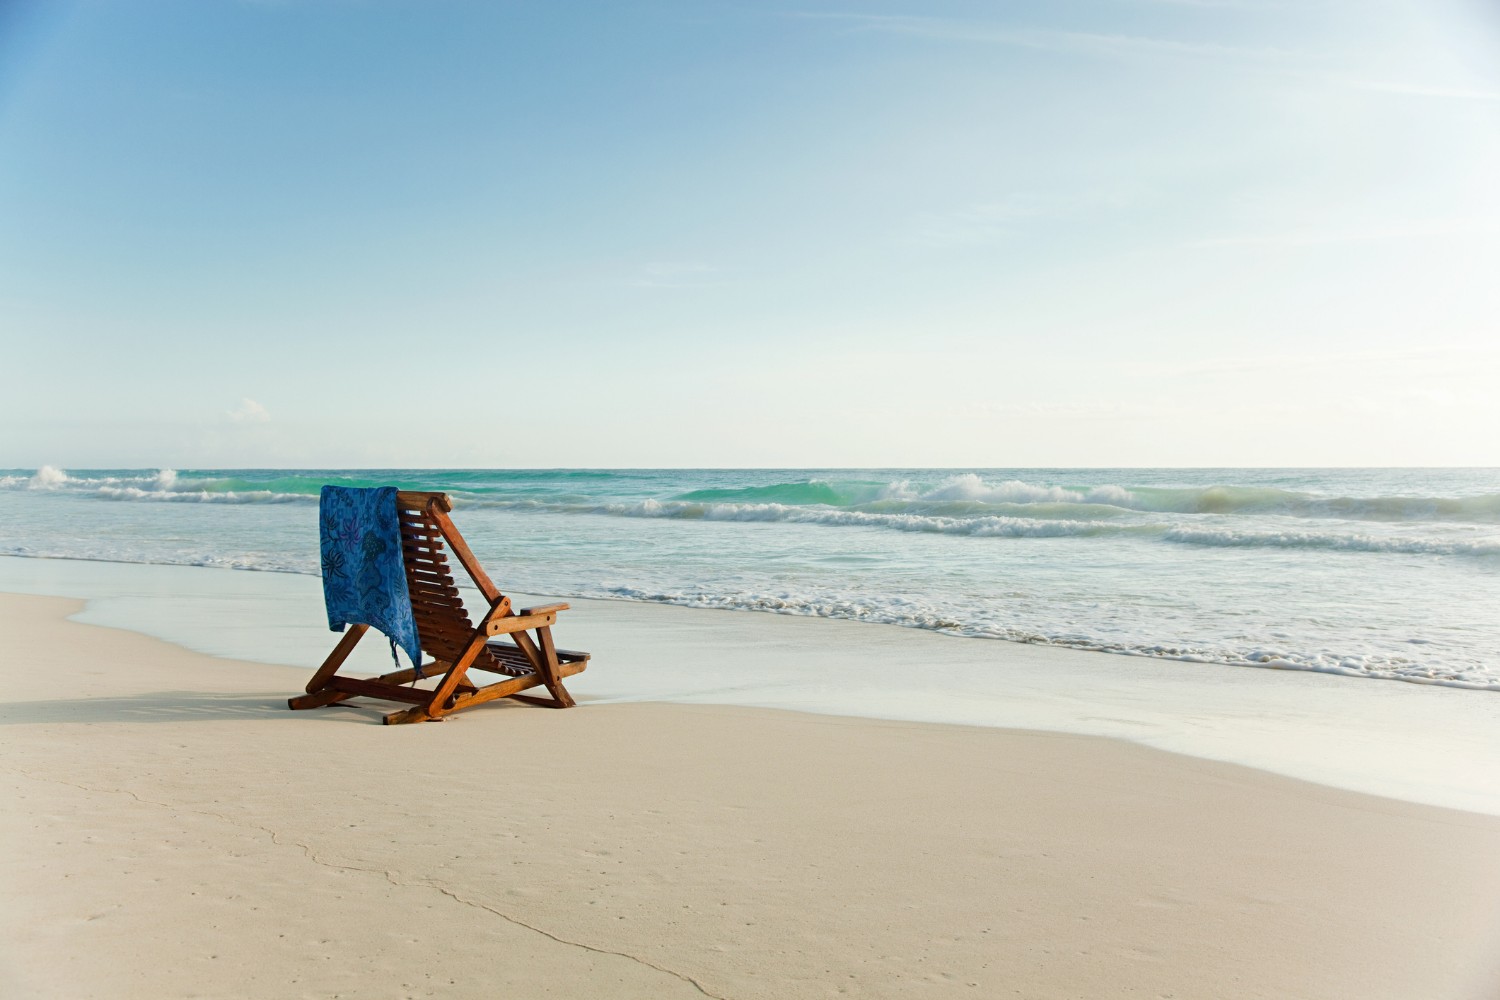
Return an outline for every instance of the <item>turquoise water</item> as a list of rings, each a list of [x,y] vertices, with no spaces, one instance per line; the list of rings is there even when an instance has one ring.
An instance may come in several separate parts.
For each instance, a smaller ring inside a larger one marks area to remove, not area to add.
[[[1500,470],[1042,470],[61,470],[0,471],[0,554],[317,574],[316,494],[325,482],[446,490],[454,496],[461,530],[501,585],[521,591],[884,622],[978,638],[1061,645],[1178,660],[1186,671],[1210,664],[1276,667],[1500,690]]]

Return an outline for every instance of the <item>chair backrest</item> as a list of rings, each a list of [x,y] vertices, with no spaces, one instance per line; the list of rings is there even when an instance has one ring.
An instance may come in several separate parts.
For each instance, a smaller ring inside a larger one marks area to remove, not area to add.
[[[402,538],[403,554],[413,612],[422,646],[437,660],[451,662],[459,655],[472,634],[473,625],[460,596],[449,565],[443,530],[436,513],[451,511],[452,505],[446,494],[400,490],[397,495],[398,516]]]

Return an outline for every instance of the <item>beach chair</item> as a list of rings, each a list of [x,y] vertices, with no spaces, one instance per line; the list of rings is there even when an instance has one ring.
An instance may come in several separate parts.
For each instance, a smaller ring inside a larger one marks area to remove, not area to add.
[[[576,704],[563,685],[564,678],[585,670],[590,654],[556,648],[550,630],[560,612],[570,608],[565,602],[515,611],[482,568],[449,517],[453,505],[445,493],[400,491],[396,498],[406,581],[422,650],[433,658],[420,669],[399,670],[369,679],[338,675],[338,669],[371,626],[353,623],[306,686],[306,694],[289,699],[290,709],[311,709],[360,696],[410,704],[408,708],[384,716],[385,725],[437,720],[472,706],[507,697],[555,707],[570,707]],[[471,621],[458,593],[445,553],[445,543],[483,596],[487,606],[477,622]],[[470,679],[474,670],[499,675],[502,679],[481,686]],[[539,685],[547,688],[551,699],[533,698],[520,693]],[[441,676],[434,688],[419,687],[410,682],[422,677]]]

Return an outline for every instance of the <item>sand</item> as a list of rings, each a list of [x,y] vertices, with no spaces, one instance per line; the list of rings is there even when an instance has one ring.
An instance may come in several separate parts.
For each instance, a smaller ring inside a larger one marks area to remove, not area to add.
[[[686,704],[588,704],[586,676],[573,685],[584,704],[567,713],[500,703],[440,724],[385,728],[372,709],[284,710],[306,672],[210,657],[129,632],[66,621],[82,604],[62,597],[1,596],[0,774],[8,806],[0,815],[0,997],[861,997],[1496,998],[1500,986],[1500,818],[1365,795],[1096,736],[822,716],[766,709]]]

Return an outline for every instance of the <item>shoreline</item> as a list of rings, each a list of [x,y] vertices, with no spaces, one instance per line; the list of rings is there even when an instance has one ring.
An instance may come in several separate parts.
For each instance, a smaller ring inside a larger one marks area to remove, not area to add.
[[[1500,686],[1451,678],[1373,675],[1350,669],[1308,666],[1289,662],[1262,662],[1215,660],[1188,655],[1162,655],[1125,648],[1112,648],[1084,643],[1019,639],[993,635],[967,635],[960,632],[899,622],[874,621],[744,606],[709,607],[669,600],[655,600],[617,596],[608,597],[571,594],[547,594],[549,598],[590,603],[674,607],[695,612],[722,612],[777,615],[846,622],[874,627],[908,628],[949,638],[1110,655],[1203,666],[1289,671],[1368,680],[1451,688],[1456,690],[1500,692]],[[22,555],[0,553],[0,565],[9,560],[37,560],[194,570],[241,572],[318,579],[318,573],[311,571],[238,565],[210,565],[195,563],[151,562],[68,555]],[[467,581],[459,581],[459,588],[466,598],[477,598],[477,593]]]
[[[577,599],[558,627],[559,642],[595,652],[595,666],[573,686],[581,702],[612,703],[649,701],[775,708],[826,715],[1107,736],[1206,760],[1226,761],[1349,790],[1500,816],[1500,697],[1462,689],[1401,683],[1376,684],[1329,674],[1205,665],[949,636],[893,626],[795,616],[742,614],[655,604]],[[0,557],[0,591],[74,597],[88,601],[77,621],[129,629],[224,659],[279,663],[309,674],[331,647],[316,577],[79,560],[61,561]],[[358,648],[350,669],[380,672],[391,662],[384,643],[367,641]]]
[[[513,703],[482,707],[448,722],[390,729],[368,707],[286,712],[298,673],[280,666],[216,660],[143,635],[67,620],[82,604],[58,598],[0,596],[0,620],[12,641],[0,727],[6,790],[2,984],[34,996],[197,997],[590,995],[719,998],[926,995],[1127,996],[1481,998],[1500,988],[1497,840],[1500,819],[1378,798],[1094,736],[808,714],[720,705],[588,703],[563,713]]]

